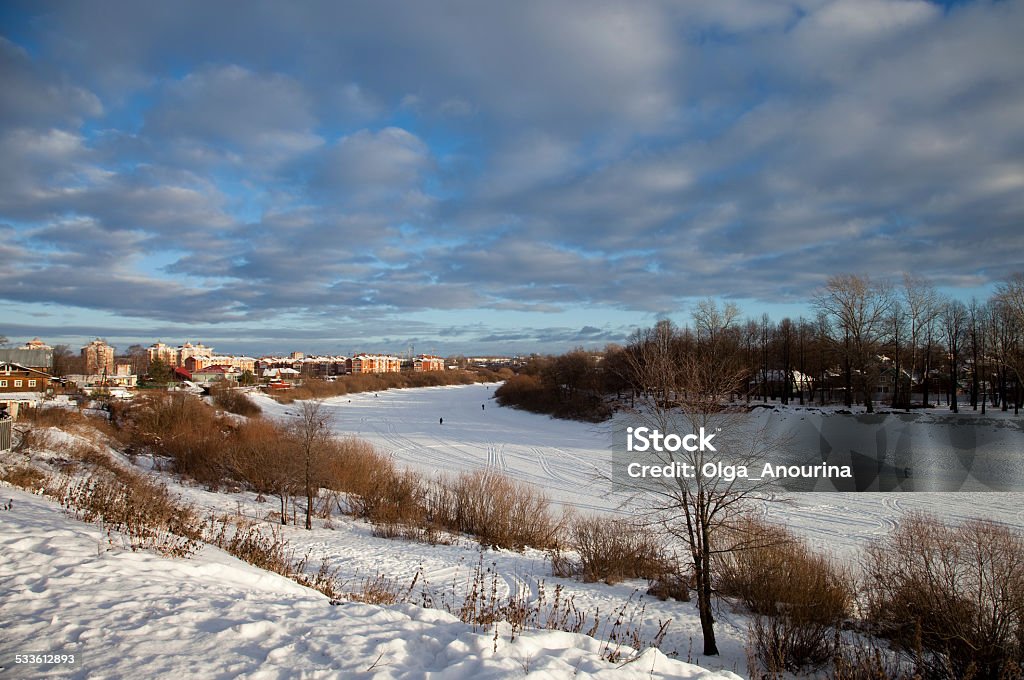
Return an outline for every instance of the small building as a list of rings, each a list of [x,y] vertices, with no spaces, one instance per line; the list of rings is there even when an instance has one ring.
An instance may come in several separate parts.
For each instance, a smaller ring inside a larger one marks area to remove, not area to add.
[[[236,381],[240,378],[242,371],[233,366],[215,365],[203,368],[192,372],[192,381],[200,385],[210,385],[218,382],[229,381]]]
[[[13,420],[17,418],[19,408],[27,406],[34,407],[41,403],[50,383],[51,377],[46,372],[11,362],[2,362],[0,366],[0,410],[7,412]]]
[[[50,375],[43,371],[11,362],[2,362],[0,366],[0,393],[33,392],[45,393],[51,379]]]
[[[53,370],[53,350],[49,346],[35,347],[31,342],[16,349],[0,349],[0,362],[9,362],[49,373]]]
[[[271,368],[264,372],[263,377],[270,382],[275,383],[286,382],[291,384],[295,384],[301,379],[302,373],[298,370],[287,367],[282,368]]]

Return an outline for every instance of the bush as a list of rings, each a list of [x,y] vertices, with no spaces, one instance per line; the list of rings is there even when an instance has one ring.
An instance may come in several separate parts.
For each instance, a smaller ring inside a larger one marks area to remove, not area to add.
[[[45,487],[48,479],[47,475],[41,471],[28,465],[17,465],[0,469],[0,479],[18,487],[30,490],[34,490]]]
[[[224,387],[220,387],[213,390],[212,395],[213,404],[219,408],[232,413],[248,417],[254,417],[262,414],[262,409],[255,403],[241,390]]]
[[[854,589],[850,574],[823,555],[817,554],[785,529],[749,517],[730,529],[725,539],[728,548],[717,554],[717,589],[720,594],[737,598],[755,615],[751,624],[751,633],[757,657],[769,672],[796,671],[806,666],[820,666],[835,654],[838,641],[836,630],[851,614],[854,598]]]
[[[230,476],[225,461],[229,448],[229,440],[237,426],[228,419],[217,415],[212,407],[192,395],[177,393],[159,393],[139,396],[123,413],[118,414],[117,422],[123,438],[131,449],[148,450],[172,459],[175,472],[188,476],[215,489],[222,485]]]
[[[933,678],[972,678],[986,680],[1020,676],[1024,660],[1024,541],[1024,537],[1004,526],[981,520],[971,520],[958,527],[947,526],[927,514],[909,515],[889,537],[870,545],[864,567],[868,588],[867,615],[880,631],[913,658],[921,674]]]
[[[649,528],[634,521],[606,517],[588,516],[574,518],[569,525],[567,533],[568,546],[578,554],[579,562],[573,562],[571,558],[553,557],[552,562],[559,575],[578,575],[586,582],[601,581],[612,584],[631,578],[643,578],[668,584],[667,576],[676,571],[674,562],[665,555],[665,546]],[[558,565],[559,558],[568,561]]]
[[[494,392],[499,405],[518,408],[537,413],[548,414],[558,418],[578,420],[589,422],[602,422],[611,417],[612,411],[599,394],[581,391],[569,393],[552,384],[546,383],[540,375],[521,374],[509,378]]]
[[[454,531],[471,534],[477,537],[483,545],[518,550],[531,546],[544,549],[556,546],[560,524],[552,515],[547,498],[544,494],[530,485],[514,481],[503,475],[488,470],[461,474],[454,480],[443,481],[432,497],[432,507],[428,509],[428,516],[439,525]]]

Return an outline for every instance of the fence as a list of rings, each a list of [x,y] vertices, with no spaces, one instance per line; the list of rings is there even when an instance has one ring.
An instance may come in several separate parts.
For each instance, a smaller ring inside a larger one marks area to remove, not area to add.
[[[0,418],[0,453],[5,453],[11,450],[12,446],[12,427],[13,419],[9,417],[4,418]]]

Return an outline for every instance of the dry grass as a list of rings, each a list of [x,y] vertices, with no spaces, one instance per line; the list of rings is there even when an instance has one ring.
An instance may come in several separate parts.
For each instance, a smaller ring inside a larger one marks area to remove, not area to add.
[[[115,474],[108,470],[96,469],[87,478],[75,480],[66,476],[52,492],[68,512],[85,522],[102,522],[112,545],[119,541],[132,550],[153,549],[166,556],[187,557],[199,549],[202,539],[202,525],[191,507],[182,504],[169,493],[165,486],[157,484],[141,475],[123,469]]]
[[[0,468],[0,479],[18,487],[33,491],[46,487],[48,483],[48,476],[37,468],[23,464],[13,466]]]
[[[922,680],[922,676],[918,674],[901,662],[900,656],[880,647],[877,640],[858,637],[853,642],[841,644],[833,661],[831,672],[828,676],[829,680]]]
[[[549,591],[544,581],[537,583],[537,597],[532,597],[529,588],[518,588],[503,595],[504,579],[498,574],[494,564],[487,564],[482,551],[468,581],[462,585],[453,585],[440,594],[433,590],[420,568],[407,585],[401,585],[397,580],[380,574],[364,579],[359,589],[345,594],[347,600],[383,605],[411,603],[428,608],[442,609],[454,615],[478,632],[492,632],[496,651],[500,639],[505,636],[512,643],[525,630],[557,630],[587,635],[602,641],[600,653],[605,659],[614,663],[627,663],[646,647],[662,645],[671,621],[658,621],[658,630],[651,637],[644,634],[645,606],[637,590],[617,608],[604,617],[597,611],[591,613],[578,608],[573,596],[566,596],[561,584]]]
[[[214,406],[232,413],[248,417],[254,417],[258,416],[262,413],[262,409],[247,396],[245,392],[235,389],[224,387],[220,387],[212,391],[212,398]]]

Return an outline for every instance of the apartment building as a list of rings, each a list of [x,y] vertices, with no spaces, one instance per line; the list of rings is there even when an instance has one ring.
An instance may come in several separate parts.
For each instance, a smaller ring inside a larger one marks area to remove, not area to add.
[[[81,355],[83,360],[83,364],[86,374],[113,374],[115,370],[114,356],[115,352],[113,347],[100,339],[96,339],[81,349]]]
[[[350,374],[400,372],[402,361],[399,357],[388,355],[380,355],[360,353],[347,360],[346,365]]]

